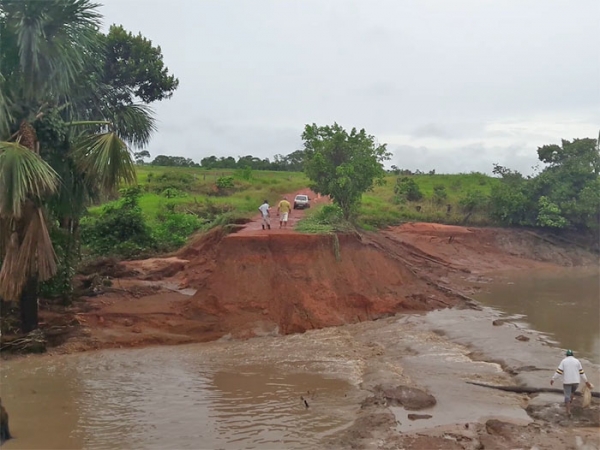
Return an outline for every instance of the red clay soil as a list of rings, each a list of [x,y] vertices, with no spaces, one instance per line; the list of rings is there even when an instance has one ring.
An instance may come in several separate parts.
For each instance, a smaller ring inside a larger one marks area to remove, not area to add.
[[[400,312],[424,311],[451,306],[469,304],[468,298],[457,291],[458,281],[473,276],[464,274],[529,267],[552,267],[586,263],[585,255],[565,251],[523,233],[494,229],[478,229],[431,224],[407,224],[383,232],[363,235],[308,235],[287,231],[256,229],[258,216],[245,230],[229,235],[219,228],[200,236],[172,257],[125,262],[123,273],[136,272],[138,276],[113,280],[113,290],[94,298],[85,298],[71,313],[72,322],[82,325],[60,350],[66,352],[97,348],[208,341],[227,336],[242,338],[271,333],[285,334],[379,318]],[[49,324],[57,317],[46,311],[41,316]],[[298,210],[296,218],[304,213]]]
[[[207,326],[207,331],[239,337],[246,337],[276,330],[283,334],[301,332],[312,329],[374,319],[402,311],[429,310],[457,303],[442,298],[442,294],[420,280],[405,266],[374,247],[363,243],[358,236],[300,235],[265,234],[261,236],[230,235],[222,240],[214,256],[213,270],[207,272],[196,272],[191,264],[186,272],[188,285],[198,289],[197,293],[185,303],[184,314]]]

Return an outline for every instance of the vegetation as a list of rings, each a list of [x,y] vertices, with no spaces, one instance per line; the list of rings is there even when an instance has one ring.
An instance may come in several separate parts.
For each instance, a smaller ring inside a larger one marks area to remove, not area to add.
[[[151,163],[151,165],[159,166],[188,167],[200,167],[211,170],[218,169],[245,169],[263,171],[280,171],[301,172],[304,168],[305,151],[301,150],[297,150],[285,156],[281,154],[275,155],[272,162],[267,158],[262,159],[249,155],[236,158],[230,157],[223,157],[209,156],[202,159],[199,164],[188,158],[177,156],[158,155]],[[140,163],[143,163],[143,159],[140,159]],[[144,156],[149,157],[149,154]]]
[[[85,251],[92,256],[108,255],[127,259],[143,257],[153,253],[174,250],[184,245],[189,236],[199,230],[207,230],[216,225],[223,225],[241,218],[254,216],[260,203],[266,198],[274,204],[283,194],[305,187],[309,180],[301,173],[256,172],[244,170],[228,171],[208,171],[197,168],[186,168],[137,166],[139,189],[121,189],[121,199],[110,202],[102,206],[90,208],[88,216],[81,221],[81,233]]]
[[[0,69],[0,261],[0,299],[19,302],[22,332],[28,332],[37,327],[37,301],[41,282],[64,287],[75,262],[80,219],[91,202],[113,194],[121,184],[135,182],[136,175],[129,147],[146,145],[154,129],[154,119],[147,103],[169,97],[178,83],[163,66],[160,50],[140,36],[134,37],[119,27],[112,27],[106,36],[98,31],[101,17],[97,10],[98,5],[88,0],[0,0]],[[58,283],[52,281],[55,276],[61,277]]]
[[[520,173],[497,165],[493,171],[501,177],[501,181],[490,194],[491,216],[503,224],[584,231],[590,231],[597,234],[600,229],[600,163],[599,140],[587,139],[563,140],[561,145],[546,145],[538,148],[538,158],[545,165],[542,171],[533,176],[524,177]]]
[[[339,206],[335,205],[324,205],[307,212],[306,217],[299,222],[296,227],[297,231],[305,233],[326,233],[345,232],[354,230],[355,228],[352,224],[345,219],[342,209]]]
[[[332,126],[325,126],[319,127],[315,124],[306,126],[302,136],[305,147],[305,158],[304,169],[312,183],[311,187],[314,191],[323,195],[330,196],[334,203],[340,207],[346,221],[356,213],[363,194],[372,189],[376,182],[382,180],[385,174],[382,163],[391,157],[385,145],[376,144],[374,136],[367,135],[364,129],[357,131],[354,127],[349,133],[336,123]]]

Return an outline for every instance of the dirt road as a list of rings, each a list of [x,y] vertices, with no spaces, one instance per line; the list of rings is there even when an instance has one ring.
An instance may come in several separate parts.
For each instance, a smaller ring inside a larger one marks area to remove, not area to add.
[[[294,229],[297,224],[305,215],[307,210],[304,209],[292,210],[289,216],[287,227],[280,229],[279,218],[277,215],[277,205],[283,197],[275,202],[271,207],[271,230],[262,231],[262,218],[260,213],[254,216],[252,220],[248,223],[238,232],[232,236],[240,237],[255,235],[278,234],[284,234],[295,233]],[[308,189],[302,189],[286,195],[285,196],[292,206],[295,196],[300,194],[307,195],[310,199],[311,208],[329,201],[327,197],[322,197]]]

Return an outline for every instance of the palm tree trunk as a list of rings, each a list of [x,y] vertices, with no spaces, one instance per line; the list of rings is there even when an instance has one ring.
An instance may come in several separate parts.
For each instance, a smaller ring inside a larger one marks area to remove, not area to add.
[[[21,329],[22,333],[28,333],[38,328],[38,289],[39,283],[37,277],[29,277],[22,291],[20,299]]]

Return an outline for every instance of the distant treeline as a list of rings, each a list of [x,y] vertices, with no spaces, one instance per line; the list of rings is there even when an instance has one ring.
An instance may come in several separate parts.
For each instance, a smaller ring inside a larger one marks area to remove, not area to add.
[[[202,158],[198,164],[190,158],[186,158],[179,156],[158,155],[150,164],[157,166],[180,167],[201,167],[207,169],[242,169],[249,168],[253,170],[280,171],[286,171],[299,172],[303,170],[304,158],[304,150],[298,150],[286,155],[275,155],[272,161],[268,158],[263,159],[250,155],[236,158],[232,157],[222,157],[210,156]]]

